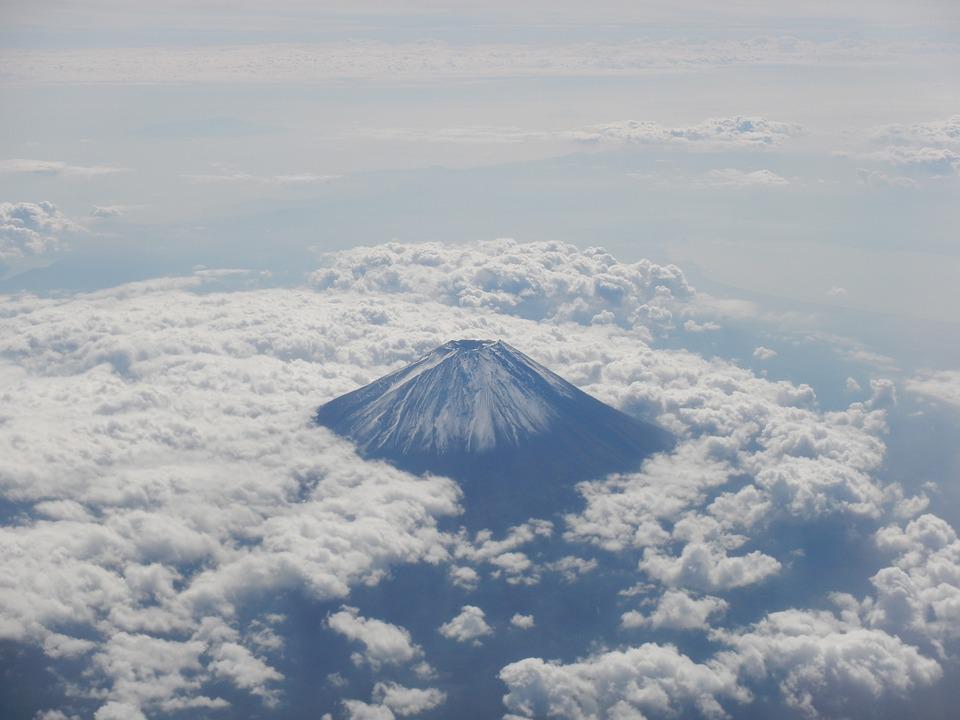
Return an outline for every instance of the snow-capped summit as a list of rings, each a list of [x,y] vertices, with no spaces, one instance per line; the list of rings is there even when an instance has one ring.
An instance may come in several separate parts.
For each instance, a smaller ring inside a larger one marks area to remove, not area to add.
[[[324,406],[318,415],[319,420],[350,437],[368,453],[389,448],[400,453],[431,452],[440,455],[459,452],[482,453],[500,446],[518,446],[528,437],[546,432],[558,414],[555,399],[572,399],[576,389],[501,341],[461,340],[447,343],[412,364],[369,385]]]
[[[669,435],[658,427],[637,420],[593,398],[504,342],[487,340],[456,340],[440,346],[412,364],[331,401],[318,409],[315,421],[352,440],[364,456],[384,459],[408,471],[440,473],[464,481],[470,506],[472,483],[482,483],[487,493],[498,485],[509,488],[515,502],[525,487],[535,484],[541,505],[561,493],[570,498],[574,481],[638,467],[643,458],[670,445]]]

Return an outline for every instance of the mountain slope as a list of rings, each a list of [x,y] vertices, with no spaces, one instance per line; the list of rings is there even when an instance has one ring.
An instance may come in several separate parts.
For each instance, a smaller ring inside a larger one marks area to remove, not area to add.
[[[595,399],[505,343],[499,341],[461,340],[445,344],[412,364],[321,406],[316,413],[316,422],[353,441],[362,455],[386,460],[407,471],[440,473],[460,480],[465,490],[467,517],[483,515],[488,520],[553,512],[576,504],[575,482],[611,472],[636,469],[644,457],[670,446],[670,436],[660,428],[635,419]]]

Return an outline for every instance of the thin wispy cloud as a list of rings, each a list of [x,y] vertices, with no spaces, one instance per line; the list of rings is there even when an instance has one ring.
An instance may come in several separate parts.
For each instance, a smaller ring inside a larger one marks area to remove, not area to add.
[[[189,182],[199,184],[251,184],[289,186],[306,185],[329,182],[342,176],[337,175],[323,175],[312,173],[301,173],[270,175],[256,175],[248,173],[238,172],[236,173],[187,174],[180,176]]]
[[[758,117],[735,116],[722,118],[710,118],[694,125],[670,127],[652,121],[636,120],[624,120],[564,130],[529,130],[506,126],[468,126],[456,128],[422,129],[360,129],[350,134],[376,139],[424,142],[480,144],[484,143],[505,144],[553,142],[596,144],[626,144],[717,149],[775,147],[792,137],[801,136],[802,130],[799,125]]]
[[[131,169],[118,165],[77,165],[62,161],[56,161],[17,158],[0,161],[0,174],[25,174],[44,175],[69,178],[87,178],[131,172]]]
[[[341,79],[420,80],[491,77],[633,76],[654,73],[699,72],[706,69],[745,66],[778,66],[856,65],[866,62],[894,63],[903,58],[921,54],[927,58],[950,54],[950,44],[807,39],[761,36],[745,40],[639,40],[623,43],[496,44],[492,43],[452,44],[444,41],[400,42],[355,41],[320,44],[270,44],[79,49],[38,52],[33,50],[3,51],[0,83],[165,83],[188,84],[210,83],[325,82]]]

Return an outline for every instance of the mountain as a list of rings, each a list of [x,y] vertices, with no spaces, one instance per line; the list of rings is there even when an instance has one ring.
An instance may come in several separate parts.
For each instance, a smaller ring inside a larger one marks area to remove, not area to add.
[[[465,490],[466,521],[499,525],[577,507],[576,482],[613,472],[636,469],[645,457],[671,446],[670,435],[654,425],[636,419],[592,397],[502,341],[458,340],[442,345],[410,365],[322,405],[315,415],[316,422],[353,441],[363,456],[385,460],[398,467],[415,473],[430,472],[458,479]]]

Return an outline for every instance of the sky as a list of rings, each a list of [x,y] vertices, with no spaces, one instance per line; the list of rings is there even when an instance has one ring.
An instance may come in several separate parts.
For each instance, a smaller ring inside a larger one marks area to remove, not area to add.
[[[485,2],[185,2],[8,0],[0,10],[0,709],[12,718],[329,717],[339,720],[404,717],[606,718],[715,717],[947,717],[956,697],[960,594],[960,315],[960,5],[954,2]],[[502,338],[594,396],[675,434],[678,447],[630,475],[590,480],[568,515],[531,519],[499,537],[457,530],[464,500],[452,479],[418,477],[360,458],[347,442],[308,423],[317,406],[461,337]],[[430,613],[416,609],[426,583],[437,600]]]

